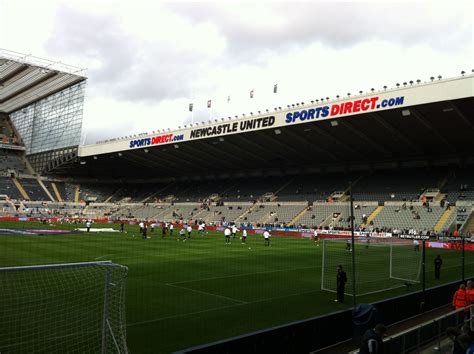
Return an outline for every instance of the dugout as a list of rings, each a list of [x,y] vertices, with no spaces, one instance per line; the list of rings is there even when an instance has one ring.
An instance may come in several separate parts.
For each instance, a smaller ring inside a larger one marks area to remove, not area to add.
[[[202,353],[211,354],[256,353],[268,352],[281,353],[306,353],[327,347],[352,338],[353,334],[352,307],[346,310],[334,312],[330,314],[311,318],[243,335],[212,343],[183,350],[176,353],[190,353],[197,354]],[[390,325],[410,318],[428,311],[450,303],[460,281],[450,283],[427,289],[424,294],[419,291],[391,298],[373,303],[385,325]]]

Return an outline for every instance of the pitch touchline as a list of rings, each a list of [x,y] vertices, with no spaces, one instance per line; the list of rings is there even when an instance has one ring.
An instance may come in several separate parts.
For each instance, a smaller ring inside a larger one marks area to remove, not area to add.
[[[287,271],[299,270],[308,269],[315,269],[320,267],[316,267],[312,266],[314,267],[310,267],[290,268],[273,270],[269,271],[265,271],[249,273],[245,273],[241,274],[231,275],[216,277],[203,278],[184,281],[169,283],[167,283],[173,285],[178,284],[182,284],[201,281],[212,280],[229,278],[245,276],[259,274],[263,274],[280,272]]]
[[[225,296],[211,293],[186,287],[175,285],[171,283],[166,283],[165,285],[176,288],[194,292],[206,295],[208,295],[225,299],[230,300],[236,302],[240,304],[247,304],[247,302],[240,300],[239,300]]]

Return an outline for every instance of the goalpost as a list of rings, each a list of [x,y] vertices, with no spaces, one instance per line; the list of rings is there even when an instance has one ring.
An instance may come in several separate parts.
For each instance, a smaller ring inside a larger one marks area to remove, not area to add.
[[[11,267],[0,268],[0,352],[13,353],[128,353],[126,341],[125,300],[125,287],[128,268],[108,261]]]
[[[412,241],[393,238],[384,239],[380,238],[355,238],[355,253],[356,295],[366,295],[400,287],[412,285],[420,282],[422,255],[422,249],[415,251]],[[348,296],[353,294],[352,246],[349,239],[323,239],[321,287],[324,291],[336,292],[336,267],[341,264],[347,275],[347,282],[345,288],[345,292]]]

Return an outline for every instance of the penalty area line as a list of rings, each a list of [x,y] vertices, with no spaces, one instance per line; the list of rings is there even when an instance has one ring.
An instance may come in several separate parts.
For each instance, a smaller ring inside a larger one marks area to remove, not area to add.
[[[173,284],[171,283],[166,283],[165,285],[167,286],[176,288],[193,292],[201,294],[220,298],[232,301],[242,305],[247,303],[247,302],[240,300],[221,295],[216,294],[190,288]]]

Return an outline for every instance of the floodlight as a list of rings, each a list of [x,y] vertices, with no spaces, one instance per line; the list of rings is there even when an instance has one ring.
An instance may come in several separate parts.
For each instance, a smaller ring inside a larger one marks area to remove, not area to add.
[[[280,135],[281,134],[281,130],[279,129],[275,129],[274,132],[276,135]]]

